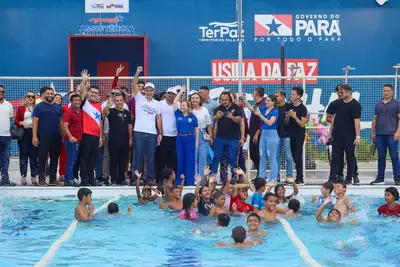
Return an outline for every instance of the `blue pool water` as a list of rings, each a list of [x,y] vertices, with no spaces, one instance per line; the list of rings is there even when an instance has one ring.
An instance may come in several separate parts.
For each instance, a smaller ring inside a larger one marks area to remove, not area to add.
[[[190,222],[177,219],[175,213],[159,210],[157,204],[135,205],[137,201],[136,197],[125,197],[118,201],[122,214],[126,214],[127,206],[133,204],[134,210],[132,216],[106,216],[99,214],[93,221],[80,223],[71,239],[65,242],[49,266],[251,266],[306,266],[295,247],[285,233],[281,224],[265,224],[261,227],[270,232],[264,239],[264,244],[249,249],[219,248],[214,250],[213,245],[219,241],[230,241],[231,228],[240,224],[246,228],[245,217],[233,217],[229,229],[214,229],[215,219],[203,218],[198,222]],[[288,220],[297,235],[307,248],[311,256],[323,266],[400,266],[400,219],[378,217],[376,211],[383,199],[352,196],[358,211],[357,215],[358,225],[343,224],[339,225],[329,225],[317,223],[314,216],[316,209],[310,202],[310,198],[306,198],[306,203],[300,212],[302,217]],[[60,237],[72,222],[74,209],[77,203],[76,199],[28,199],[2,198],[0,202],[0,266],[33,266],[45,253],[52,243]],[[94,199],[95,208],[105,203],[108,199]],[[196,235],[192,233],[196,229],[201,229],[202,235]]]

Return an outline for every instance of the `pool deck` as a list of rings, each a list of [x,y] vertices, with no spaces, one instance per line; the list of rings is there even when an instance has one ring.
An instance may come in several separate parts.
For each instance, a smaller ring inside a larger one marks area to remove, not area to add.
[[[28,198],[76,198],[76,195],[79,188],[71,187],[36,187],[30,186],[22,187],[19,186],[15,187],[0,187],[0,196],[10,196]],[[93,198],[107,198],[114,197],[118,195],[127,196],[135,196],[136,192],[135,187],[127,186],[123,186],[119,187],[89,187],[93,192]],[[383,197],[384,193],[384,189],[392,185],[373,185],[375,186],[366,185],[352,186],[348,186],[347,195],[356,195],[376,197]],[[299,186],[300,195],[305,196],[320,195],[320,185],[306,185],[302,186]],[[195,187],[191,186],[186,186],[183,193],[194,192]],[[289,194],[292,190],[292,186],[286,186],[287,192]],[[397,187],[400,191],[400,186],[396,186]]]

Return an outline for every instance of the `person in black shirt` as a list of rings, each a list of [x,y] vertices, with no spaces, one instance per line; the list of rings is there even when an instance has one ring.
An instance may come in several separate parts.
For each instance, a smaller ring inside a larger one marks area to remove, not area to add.
[[[288,108],[288,113],[290,117],[288,124],[287,130],[289,134],[290,138],[290,144],[294,162],[295,162],[296,172],[296,177],[295,184],[304,184],[303,173],[303,146],[305,138],[305,129],[308,118],[308,113],[307,109],[300,99],[304,95],[304,91],[302,87],[296,86],[292,88],[291,97],[291,103]]]
[[[110,159],[110,170],[111,180],[116,183],[122,185],[127,185],[125,178],[125,169],[129,151],[128,148],[132,146],[132,132],[133,134],[130,112],[124,109],[124,97],[120,94],[116,94],[113,99],[109,100],[105,109],[104,110],[104,116],[107,116],[109,123],[109,139],[108,144]],[[115,104],[115,108],[109,108],[114,104]]]
[[[335,101],[331,103],[331,107],[328,113],[330,116],[334,116],[332,122],[331,130],[332,142],[332,157],[329,181],[336,182],[340,161],[344,151],[346,155],[347,165],[347,174],[345,183],[351,184],[354,171],[355,161],[355,145],[360,144],[360,129],[361,105],[352,96],[352,90],[350,86],[346,84],[342,84],[339,89],[341,99]]]
[[[278,109],[279,113],[278,128],[278,132],[280,140],[278,147],[277,159],[278,163],[278,183],[280,180],[281,161],[282,151],[282,146],[285,154],[286,164],[286,179],[289,179],[293,177],[293,173],[294,163],[291,150],[290,143],[290,137],[288,129],[288,125],[290,118],[290,116],[288,112],[291,105],[285,102],[286,94],[285,92],[280,90],[276,92],[275,97],[276,95]]]
[[[238,147],[241,137],[241,133],[240,124],[242,120],[242,113],[240,109],[236,104],[232,103],[232,98],[229,92],[221,92],[220,99],[221,105],[217,107],[214,111],[214,132],[213,136],[217,137],[216,138],[213,145],[214,153],[214,158],[212,162],[211,169],[212,173],[216,173],[218,168],[218,164],[219,164],[224,153],[226,149],[226,151],[228,162],[231,167],[232,174],[234,173],[234,169],[237,165],[236,158]]]
[[[331,132],[333,124],[332,123],[333,119],[332,110],[337,103],[337,101],[341,99],[342,97],[339,91],[340,87],[343,84],[338,84],[335,89],[336,93],[337,93],[338,99],[330,103],[328,107],[326,113],[327,111],[326,121],[331,124],[330,129]],[[343,181],[344,183],[344,174],[343,176],[344,170],[344,159],[345,155],[343,150],[342,153],[340,157],[340,162],[338,166],[338,170],[337,179],[339,181]],[[358,166],[356,158],[354,158],[354,162],[355,164],[353,176],[354,182],[354,184],[359,184],[358,171]]]

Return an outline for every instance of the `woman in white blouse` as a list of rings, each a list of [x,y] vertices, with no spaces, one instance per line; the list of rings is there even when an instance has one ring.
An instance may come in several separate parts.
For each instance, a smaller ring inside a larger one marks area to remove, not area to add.
[[[212,137],[211,118],[207,108],[202,106],[201,99],[199,93],[195,92],[189,95],[189,100],[191,104],[192,108],[192,113],[197,117],[198,123],[199,134],[198,143],[198,147],[196,150],[196,155],[195,159],[196,163],[195,168],[195,173],[199,173],[204,178],[204,167],[208,164],[207,160],[209,147],[212,145]]]

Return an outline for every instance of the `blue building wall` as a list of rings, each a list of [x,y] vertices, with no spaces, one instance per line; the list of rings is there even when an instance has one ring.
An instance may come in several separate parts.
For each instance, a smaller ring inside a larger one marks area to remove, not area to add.
[[[279,41],[262,42],[254,40],[254,14],[292,14],[294,24],[296,15],[318,14],[339,15],[340,42],[332,42],[318,41],[318,37],[313,37],[313,41],[309,42],[303,33],[301,42],[286,42],[286,57],[291,58],[302,58],[319,59],[319,75],[342,74],[341,68],[348,64],[357,67],[356,74],[393,74],[392,66],[399,62],[400,27],[398,20],[400,12],[400,1],[391,1],[380,7],[374,0],[248,0],[243,3],[244,34],[245,38],[243,54],[245,58],[253,59],[262,58],[279,58]],[[237,42],[201,42],[201,26],[209,26],[209,22],[235,22],[236,0],[130,0],[130,14],[119,14],[124,17],[120,25],[133,25],[137,34],[147,34],[150,39],[150,75],[211,75],[211,59],[235,59],[237,55]],[[1,57],[0,76],[68,76],[68,34],[80,34],[81,25],[92,25],[88,19],[100,16],[96,14],[84,14],[84,0],[17,0],[0,2],[0,27],[1,31],[0,52]],[[102,17],[115,17],[115,14],[107,14]]]

